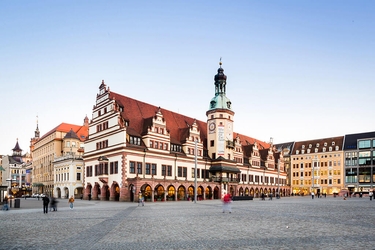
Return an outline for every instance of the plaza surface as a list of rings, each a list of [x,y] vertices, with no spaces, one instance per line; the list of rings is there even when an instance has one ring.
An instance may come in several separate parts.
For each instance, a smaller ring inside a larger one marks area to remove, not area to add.
[[[186,201],[145,203],[144,208],[136,203],[101,201],[76,200],[74,210],[69,209],[67,200],[60,200],[57,212],[43,213],[41,200],[31,199],[21,199],[21,208],[13,208],[8,211],[0,211],[0,249],[305,249],[375,249],[375,200],[371,201],[367,198],[351,198],[344,200],[340,197],[315,198],[307,197],[282,197],[281,199],[244,201],[236,201],[232,203],[232,213],[222,213],[222,203],[218,200],[197,201],[197,203]]]

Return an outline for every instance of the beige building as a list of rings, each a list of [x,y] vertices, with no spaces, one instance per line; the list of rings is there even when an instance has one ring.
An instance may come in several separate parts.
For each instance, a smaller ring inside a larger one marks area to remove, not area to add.
[[[343,146],[344,136],[339,136],[341,137],[328,138],[306,141],[295,142],[291,157],[291,187],[294,195],[309,195],[312,191],[316,194],[330,194],[339,193],[344,186],[344,155]]]
[[[71,149],[66,149],[67,144],[64,145],[64,138],[68,132],[72,130],[78,137],[80,141],[73,147],[72,145],[68,146],[72,148],[80,148],[88,134],[88,118],[86,117],[82,126],[64,123],[62,123],[41,137],[32,139],[33,149],[32,153],[33,159],[33,168],[32,172],[33,188],[33,193],[45,193],[49,195],[54,195],[55,179],[54,180],[55,174],[54,162],[56,158],[61,157]]]
[[[71,129],[65,136],[62,143],[63,145],[63,152],[61,157],[55,157],[53,162],[54,166],[54,193],[55,197],[60,198],[67,198],[73,195],[76,198],[80,198],[83,194],[83,174],[84,164],[82,156],[84,151],[82,141],[75,132]]]

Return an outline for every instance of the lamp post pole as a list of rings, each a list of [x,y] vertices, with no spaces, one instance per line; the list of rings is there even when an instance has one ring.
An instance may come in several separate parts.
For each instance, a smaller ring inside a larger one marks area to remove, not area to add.
[[[280,198],[280,159],[279,157],[278,166],[278,185],[277,198]]]
[[[195,179],[194,184],[194,203],[196,203],[197,197],[197,140],[195,140],[195,164],[194,175]]]

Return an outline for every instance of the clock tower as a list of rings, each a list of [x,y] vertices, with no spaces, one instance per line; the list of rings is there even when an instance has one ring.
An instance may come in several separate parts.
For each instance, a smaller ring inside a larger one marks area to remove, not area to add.
[[[234,146],[233,141],[233,121],[234,113],[232,109],[231,101],[226,96],[226,83],[227,77],[224,73],[221,60],[220,60],[218,72],[214,78],[215,92],[215,96],[211,100],[209,109],[206,113],[207,119],[207,140],[208,152],[209,156],[213,159],[220,157],[233,160],[233,150]]]

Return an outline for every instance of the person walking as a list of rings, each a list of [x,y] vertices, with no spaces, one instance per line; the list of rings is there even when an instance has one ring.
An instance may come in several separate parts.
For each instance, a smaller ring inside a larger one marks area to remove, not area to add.
[[[50,211],[57,211],[57,202],[58,202],[52,195],[50,203]]]
[[[143,207],[144,205],[144,198],[141,191],[138,193],[138,207],[141,203]]]
[[[45,214],[48,213],[48,205],[50,201],[49,197],[46,195],[43,197],[42,196],[43,206],[43,210]]]
[[[230,214],[231,212],[231,201],[232,203],[231,195],[228,193],[224,195],[223,200],[223,212],[224,214],[227,210]]]
[[[68,203],[70,203],[70,205],[69,205],[71,210],[72,210],[74,206],[73,207],[74,200],[73,195],[69,198]]]
[[[372,200],[373,196],[373,191],[371,191],[369,192],[370,202]]]
[[[3,206],[3,210],[7,210],[5,211],[9,210],[8,201],[9,200],[8,196],[5,196],[3,200],[3,204],[4,202]]]
[[[313,190],[311,193],[312,199],[314,199],[315,194],[314,194]]]

